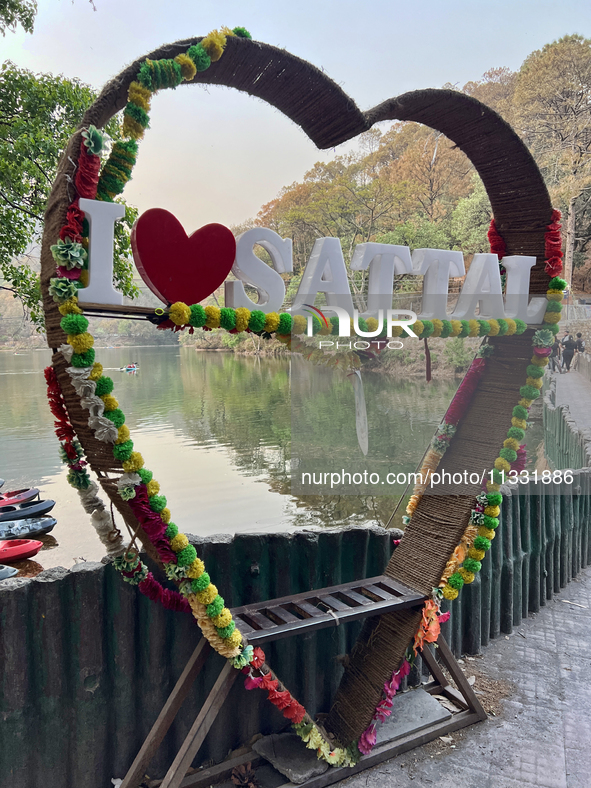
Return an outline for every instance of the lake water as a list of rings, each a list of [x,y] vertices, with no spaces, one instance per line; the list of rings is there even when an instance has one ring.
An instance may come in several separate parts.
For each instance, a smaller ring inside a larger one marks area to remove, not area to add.
[[[330,443],[332,450],[358,451],[355,421],[355,402],[352,386],[341,374],[305,362],[198,352],[191,348],[167,347],[97,349],[97,358],[115,382],[115,391],[136,445],[166,495],[174,520],[182,531],[203,535],[258,531],[267,532],[302,527],[388,521],[398,496],[291,495],[290,479],[292,416],[290,383],[294,383],[294,413],[311,413],[305,438],[311,454]],[[5,490],[26,486],[39,486],[42,498],[56,500],[53,514],[59,521],[36,560],[44,567],[72,565],[77,559],[99,560],[104,553],[61,463],[47,400],[43,369],[50,361],[50,351],[34,351],[18,354],[0,352],[0,438],[2,442],[0,477],[6,479]],[[370,456],[396,460],[397,468],[415,469],[460,380],[438,382],[400,380],[363,373],[368,418]],[[132,361],[140,362],[138,374],[122,373],[118,368]],[[332,432],[324,426],[331,420]]]

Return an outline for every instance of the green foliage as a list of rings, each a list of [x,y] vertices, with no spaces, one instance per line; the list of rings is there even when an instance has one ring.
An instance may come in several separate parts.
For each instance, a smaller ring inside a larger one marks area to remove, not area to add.
[[[16,31],[16,26],[20,24],[27,33],[32,33],[34,24],[35,17],[37,13],[37,4],[36,0],[0,0],[0,32],[4,37],[7,29],[12,32]]]
[[[457,247],[465,253],[489,252],[489,247],[487,236],[488,230],[492,213],[490,203],[483,184],[476,172],[472,177],[473,190],[470,195],[459,200],[452,214],[451,229]]]
[[[465,345],[463,338],[455,337],[456,338],[447,339],[444,352],[448,362],[453,367],[456,372],[464,371],[469,367],[473,359],[474,355],[473,351]]]
[[[61,154],[86,109],[96,96],[91,89],[80,82],[49,74],[35,74],[8,61],[0,68],[0,275],[4,280],[4,287],[21,299],[32,320],[40,331],[43,323],[37,257],[45,206]],[[136,209],[126,206],[125,218],[115,224],[114,280],[117,287],[126,295],[133,297],[137,294],[133,281],[129,233],[137,214]],[[112,138],[119,135],[118,122],[114,119],[106,128]]]

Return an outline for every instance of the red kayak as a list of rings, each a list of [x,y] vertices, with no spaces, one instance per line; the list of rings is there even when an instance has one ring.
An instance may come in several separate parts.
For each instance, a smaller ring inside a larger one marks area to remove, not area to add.
[[[37,540],[24,539],[0,540],[0,563],[10,563],[32,557],[38,553],[43,545],[43,543]]]
[[[34,500],[39,496],[39,490],[36,488],[24,488],[22,489],[8,492],[4,494],[0,494],[0,506],[13,506]]]

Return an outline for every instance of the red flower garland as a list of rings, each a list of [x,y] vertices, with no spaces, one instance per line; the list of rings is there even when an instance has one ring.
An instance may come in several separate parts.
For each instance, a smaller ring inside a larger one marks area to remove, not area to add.
[[[162,519],[160,515],[152,510],[149,505],[148,495],[146,485],[142,483],[135,487],[136,496],[128,501],[130,508],[146,534],[157,551],[159,556],[164,563],[173,563],[176,557],[165,534],[167,526]]]
[[[265,655],[262,649],[258,647],[254,649],[254,655],[250,665],[244,668],[243,672],[248,674],[244,684],[247,691],[257,688],[268,691],[268,700],[282,712],[283,716],[295,723],[300,723],[304,718],[306,714],[305,708],[295,700],[289,691],[285,689],[281,690],[278,689],[279,683],[277,679],[273,678],[272,673],[262,674],[258,677],[252,676],[252,668],[261,669],[265,662]]]
[[[456,425],[465,413],[467,404],[469,403],[473,395],[486,366],[485,358],[477,357],[473,360],[448,409],[444,418],[445,422],[449,424]]]
[[[80,153],[78,161],[78,167],[75,178],[75,184],[79,197],[91,199],[95,199],[97,191],[101,161],[100,156],[89,153],[85,145],[83,143],[80,148]]]
[[[545,272],[552,278],[560,275],[563,269],[562,258],[563,258],[561,232],[561,213],[558,209],[553,209],[551,217],[551,222],[547,227],[545,235]],[[487,235],[490,245],[491,252],[497,254],[500,261],[507,253],[507,248],[504,240],[497,230],[494,218],[491,221]]]

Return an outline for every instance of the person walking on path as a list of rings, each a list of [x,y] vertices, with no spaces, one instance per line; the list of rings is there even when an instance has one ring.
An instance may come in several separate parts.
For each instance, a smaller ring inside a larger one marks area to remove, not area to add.
[[[566,368],[566,372],[570,372],[571,363],[576,349],[576,342],[573,336],[569,333],[568,329],[565,329],[565,334],[561,342],[563,364],[563,368]]]
[[[559,339],[555,337],[555,340],[551,350],[550,359],[550,370],[553,372],[560,372],[560,352],[561,348]]]
[[[585,351],[585,342],[582,337],[582,333],[579,331],[576,335],[575,350],[572,366],[572,370],[577,370],[579,366],[580,357]]]

